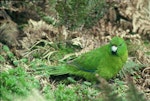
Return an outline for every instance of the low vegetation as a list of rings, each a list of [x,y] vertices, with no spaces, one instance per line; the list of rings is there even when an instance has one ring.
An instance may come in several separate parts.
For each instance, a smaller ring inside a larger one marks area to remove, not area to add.
[[[20,1],[2,0],[0,3],[0,72],[0,100],[3,101],[72,101],[146,101],[150,100],[150,49],[150,34],[149,30],[150,23],[149,18],[150,4],[149,0],[118,1],[118,0],[111,1],[107,0],[95,0],[91,1],[85,0],[80,0],[80,2],[76,0],[52,0],[36,1],[32,0]],[[124,38],[128,47],[129,57],[127,62],[123,69],[119,72],[117,76],[108,81],[98,77],[100,81],[96,83],[88,81],[83,78],[74,75],[50,76],[50,71],[47,66],[63,65],[67,60],[71,60],[84,53],[107,43],[114,36],[119,36]]]

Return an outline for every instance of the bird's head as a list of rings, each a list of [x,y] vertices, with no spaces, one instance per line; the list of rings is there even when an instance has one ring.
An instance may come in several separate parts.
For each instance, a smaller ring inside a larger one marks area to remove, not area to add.
[[[127,47],[125,42],[122,38],[118,37],[113,37],[112,40],[111,39],[109,46],[110,44],[110,51],[112,55],[122,56],[123,55],[127,52]]]

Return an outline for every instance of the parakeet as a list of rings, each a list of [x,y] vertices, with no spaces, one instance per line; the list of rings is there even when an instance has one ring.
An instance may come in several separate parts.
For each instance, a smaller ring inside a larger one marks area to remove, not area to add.
[[[71,61],[62,66],[57,66],[52,68],[50,75],[58,75],[67,74],[71,74],[83,77],[88,80],[92,81],[97,80],[96,75],[97,74],[101,77],[105,79],[109,79],[115,76],[121,69],[125,63],[128,57],[128,55],[127,46],[125,42],[122,38],[115,36],[117,37],[113,37],[111,41],[107,44],[93,50],[89,52],[83,54]]]

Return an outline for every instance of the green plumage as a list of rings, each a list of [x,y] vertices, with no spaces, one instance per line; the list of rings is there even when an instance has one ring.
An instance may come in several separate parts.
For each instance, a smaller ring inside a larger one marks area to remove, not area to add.
[[[102,77],[106,79],[109,79],[115,76],[121,69],[125,63],[128,57],[128,53],[126,44],[124,40],[122,38],[118,37],[114,37],[109,43],[109,44],[102,46],[99,48],[95,49],[80,56],[73,60],[74,61],[69,62],[62,66],[54,67],[53,68],[50,75],[55,75],[70,74],[77,75],[85,78],[92,81],[96,80],[96,74],[97,74]]]

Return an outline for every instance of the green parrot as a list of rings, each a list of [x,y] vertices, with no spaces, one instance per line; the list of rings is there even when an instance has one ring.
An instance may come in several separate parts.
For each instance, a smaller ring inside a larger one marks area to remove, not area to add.
[[[65,65],[53,67],[51,69],[50,75],[55,75],[71,74],[83,77],[88,80],[92,81],[96,81],[97,79],[96,74],[97,74],[101,77],[108,80],[109,79],[117,75],[117,74],[121,69],[125,63],[128,57],[128,55],[127,46],[125,42],[122,38],[115,36],[117,37],[113,37],[111,41],[107,44],[93,50],[89,52],[85,53],[71,61],[67,62]]]

